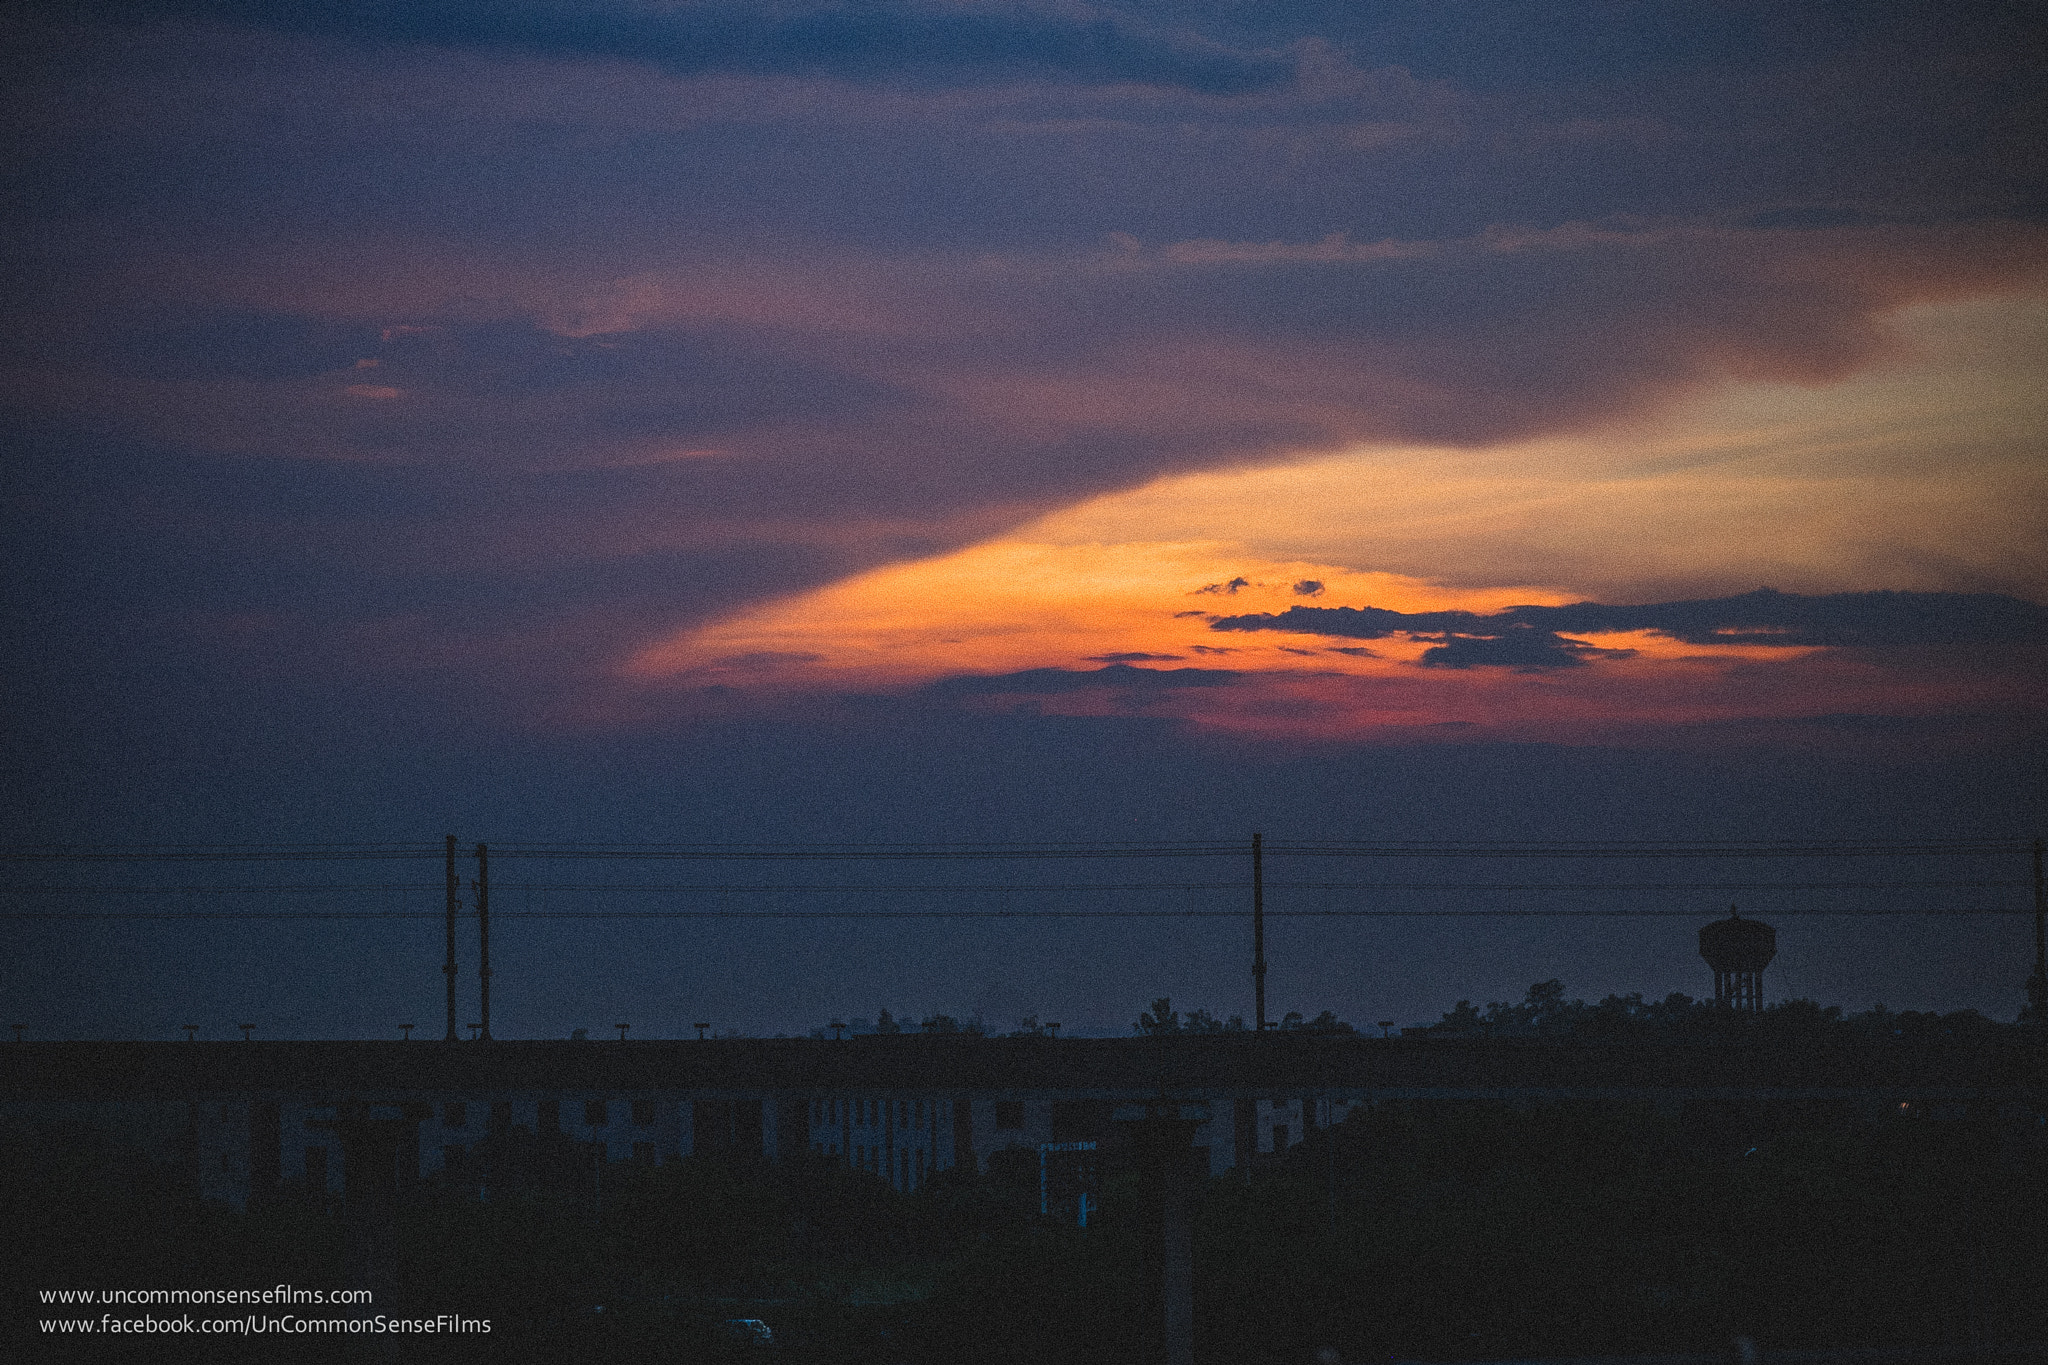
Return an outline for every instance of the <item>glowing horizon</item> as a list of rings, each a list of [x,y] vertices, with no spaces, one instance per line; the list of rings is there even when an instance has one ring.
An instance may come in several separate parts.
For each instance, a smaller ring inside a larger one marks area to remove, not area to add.
[[[1813,647],[1675,640],[1654,631],[1575,633],[1585,668],[1417,667],[1437,639],[1402,634],[1362,643],[1305,631],[1218,634],[1211,619],[1306,606],[1493,613],[1518,605],[1649,602],[1767,587],[1806,593],[1940,590],[1956,581],[1962,555],[2010,573],[2034,529],[2012,481],[2024,477],[2024,448],[2048,404],[2021,380],[2048,326],[2041,300],[2006,300],[1922,307],[1898,318],[1899,358],[1832,386],[1731,385],[1624,425],[1490,448],[1377,447],[1261,466],[1169,476],[1067,507],[964,549],[858,573],[827,586],[761,603],[637,649],[620,671],[630,683],[663,691],[715,686],[755,694],[914,689],[944,680],[1127,664],[1150,670],[1217,669],[1257,679],[1257,686],[1178,688],[1150,679],[1142,702],[1104,681],[1033,701],[1044,710],[1156,713],[1244,732],[1330,736],[1401,726],[1481,723],[1516,730],[1716,721],[1874,708],[1919,711],[2024,703],[2025,688],[1969,668],[1935,679],[1925,669]],[[1948,545],[1946,558],[1911,552],[1916,540]],[[1874,572],[1869,549],[1885,544],[1889,562]]]

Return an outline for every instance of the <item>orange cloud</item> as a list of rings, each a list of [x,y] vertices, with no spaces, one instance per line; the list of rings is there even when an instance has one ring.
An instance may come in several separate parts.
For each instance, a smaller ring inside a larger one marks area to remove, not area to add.
[[[1323,644],[1302,655],[1299,641],[1273,642],[1214,634],[1206,618],[1227,611],[1277,609],[1299,599],[1293,585],[1312,579],[1324,583],[1322,600],[1371,601],[1409,610],[1494,610],[1519,603],[1556,603],[1569,599],[1541,589],[1445,590],[1415,579],[1302,561],[1259,561],[1228,542],[1061,543],[1025,533],[939,557],[872,571],[822,589],[773,602],[643,649],[626,666],[634,679],[714,680],[737,670],[760,683],[760,658],[794,659],[772,679],[777,686],[833,689],[908,686],[963,672],[995,674],[1036,667],[1084,667],[1115,658],[1259,668],[1363,668],[1372,661]],[[1033,529],[1057,529],[1057,516]]]
[[[1442,669],[1419,666],[1434,639],[1397,634],[1369,642],[1281,632],[1225,633],[1207,628],[1222,613],[1278,612],[1303,600],[1301,584],[1322,584],[1317,603],[1371,605],[1408,613],[1564,604],[1574,595],[1546,588],[1454,589],[1412,578],[1305,561],[1260,561],[1229,542],[1059,543],[1060,516],[1031,528],[1045,537],[1000,540],[941,557],[866,573],[827,588],[773,602],[641,649],[623,670],[635,691],[687,696],[709,688],[762,700],[805,694],[913,690],[932,685],[969,709],[1031,709],[1045,714],[1151,716],[1245,737],[1293,741],[1366,737],[1584,739],[1635,731],[1850,712],[1919,714],[2025,705],[2009,673],[1908,668],[1816,648],[1687,643],[1646,631],[1573,637],[1606,653],[1589,666],[1523,673],[1507,668]]]

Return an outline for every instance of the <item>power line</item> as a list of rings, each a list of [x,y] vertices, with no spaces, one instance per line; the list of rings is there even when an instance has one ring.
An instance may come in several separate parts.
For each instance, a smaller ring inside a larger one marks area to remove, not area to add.
[[[1466,846],[1454,848],[1414,845],[1332,846],[1289,844],[1268,845],[1268,852],[1288,856],[1347,858],[1421,858],[1744,859],[1874,857],[1976,856],[2017,853],[2023,848],[2018,842],[1961,841],[1938,843],[1750,844],[1711,845],[1671,844],[1631,846],[1523,845]]]
[[[1643,859],[1975,856],[2026,851],[2021,841],[1975,839],[1894,841],[1696,841],[1621,843],[1437,841],[1385,843],[1275,841],[1263,846],[1270,855],[1335,858],[1613,858]],[[773,860],[1007,860],[1193,857],[1244,857],[1242,843],[1186,843],[1168,844],[808,845],[504,845],[506,857],[555,860],[679,860],[732,861]]]
[[[1250,910],[1056,910],[745,910],[724,908],[705,910],[527,910],[494,912],[500,918],[588,920],[611,919],[1143,919],[1250,918]],[[438,911],[30,911],[0,913],[0,920],[224,920],[228,921],[347,920],[429,920],[441,918]],[[1375,909],[1265,910],[1268,918],[1698,918],[1709,912],[1698,910],[1627,909]],[[1899,917],[2024,916],[2030,909],[1978,907],[1929,909],[1827,908],[1790,908],[1769,911],[1775,917]]]
[[[1202,882],[936,883],[498,883],[499,891],[540,892],[707,893],[875,893],[1245,891],[1251,884],[1245,881]],[[2026,880],[1809,881],[1805,882],[1314,882],[1266,880],[1268,889],[1537,892],[1666,891],[2004,889],[2030,885]],[[42,883],[0,887],[0,894],[322,894],[440,891],[439,883],[310,883],[199,885],[189,884],[86,884]]]
[[[438,850],[405,848],[248,848],[231,851],[225,849],[180,847],[168,849],[26,849],[0,850],[0,862],[31,863],[186,862],[253,862],[292,861],[296,862],[395,861],[423,859],[437,855]]]
[[[494,846],[500,857],[542,860],[829,861],[923,860],[958,861],[1243,857],[1246,849],[1240,841],[1157,840],[915,843],[698,843],[652,844],[507,843]],[[1970,838],[1964,839],[1755,841],[1427,841],[1276,840],[1263,846],[1268,855],[1327,858],[1511,858],[1642,859],[1978,856],[2023,853],[2030,847],[2019,839]],[[425,859],[441,856],[440,846],[426,843],[319,844],[34,845],[0,850],[0,863],[347,861]]]

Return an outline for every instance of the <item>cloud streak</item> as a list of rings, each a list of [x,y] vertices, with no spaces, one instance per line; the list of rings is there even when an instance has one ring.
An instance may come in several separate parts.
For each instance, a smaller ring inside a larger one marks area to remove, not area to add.
[[[1554,606],[1518,606],[1492,613],[1445,611],[1408,613],[1372,607],[1290,607],[1284,611],[1221,617],[1210,622],[1210,630],[1229,632],[1274,631],[1376,641],[1398,635],[1442,641],[1420,657],[1425,666],[1452,668],[1498,666],[1526,669],[1577,667],[1600,657],[1627,657],[1632,651],[1604,649],[1566,635],[1648,633],[1693,645],[1779,648],[2038,647],[2048,643],[2048,607],[2004,595],[1881,591],[1810,596],[1759,589],[1750,593],[1717,599],[1626,605],[1583,602]]]
[[[1061,7],[984,9],[882,2],[854,8],[815,4],[739,3],[637,4],[622,0],[496,4],[461,0],[100,0],[81,7],[117,21],[216,20],[290,33],[369,41],[631,61],[674,75],[715,73],[822,75],[851,80],[1055,78],[1080,82],[1125,82],[1177,86],[1223,95],[1266,88],[1290,77],[1290,64],[1274,55],[1231,50],[1213,41],[1173,39],[1130,16]]]

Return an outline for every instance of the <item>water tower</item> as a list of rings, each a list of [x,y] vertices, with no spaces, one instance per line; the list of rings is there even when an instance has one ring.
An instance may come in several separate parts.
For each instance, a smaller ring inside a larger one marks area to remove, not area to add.
[[[1699,952],[1714,972],[1716,1003],[1741,1011],[1756,1012],[1763,1008],[1762,973],[1775,956],[1775,929],[1759,920],[1743,920],[1732,905],[1730,917],[1705,925],[1699,932]]]

